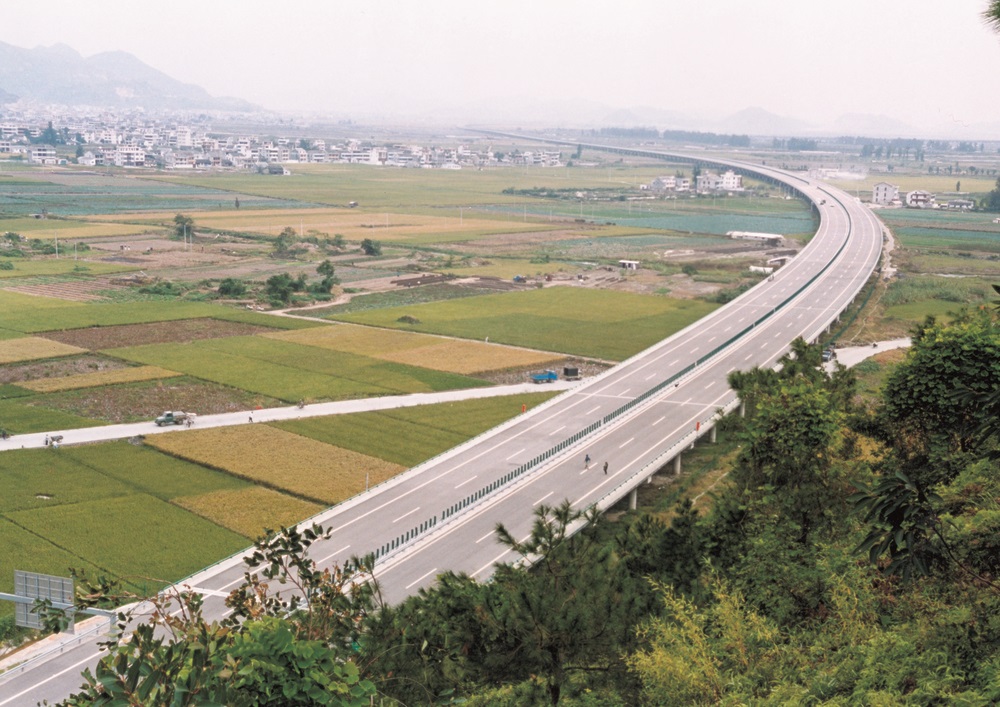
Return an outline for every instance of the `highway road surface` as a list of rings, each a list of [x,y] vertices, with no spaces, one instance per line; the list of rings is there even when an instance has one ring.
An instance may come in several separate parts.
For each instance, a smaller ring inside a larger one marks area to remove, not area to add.
[[[817,234],[794,260],[748,292],[694,324],[597,377],[496,428],[312,519],[333,531],[331,539],[313,546],[312,556],[322,567],[373,551],[378,557],[376,574],[391,602],[432,584],[436,575],[448,569],[487,579],[495,563],[518,560],[495,542],[495,526],[502,521],[516,538],[528,537],[533,512],[540,504],[555,505],[568,498],[578,507],[608,508],[669,463],[712,427],[719,410],[733,410],[738,403],[726,380],[731,371],[774,365],[797,336],[813,342],[855,298],[877,265],[883,241],[882,226],[866,207],[844,192],[778,171],[737,162],[718,162],[782,182],[811,199],[821,219]],[[99,656],[92,639],[0,679],[0,707],[36,704],[40,699],[59,700],[80,683],[77,674]],[[225,613],[224,596],[241,581],[243,566],[236,555],[181,582],[205,594],[205,616],[216,619]]]

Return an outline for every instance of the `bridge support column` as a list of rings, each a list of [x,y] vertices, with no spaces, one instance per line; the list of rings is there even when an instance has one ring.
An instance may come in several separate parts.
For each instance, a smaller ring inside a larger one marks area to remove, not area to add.
[[[710,443],[717,443],[717,426],[713,425],[710,431]]]
[[[637,489],[635,488],[630,491],[629,498],[629,510],[637,510]]]
[[[746,406],[745,402],[741,400],[740,402],[739,411],[739,416],[744,419],[746,412]]]
[[[681,455],[680,453],[674,458],[673,467],[673,471],[675,476],[681,474]]]

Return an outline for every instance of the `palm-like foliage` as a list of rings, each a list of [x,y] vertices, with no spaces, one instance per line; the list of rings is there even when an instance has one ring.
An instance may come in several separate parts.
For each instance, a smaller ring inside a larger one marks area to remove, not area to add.
[[[983,16],[986,21],[995,31],[1000,32],[1000,0],[991,0],[986,10],[983,12]]]

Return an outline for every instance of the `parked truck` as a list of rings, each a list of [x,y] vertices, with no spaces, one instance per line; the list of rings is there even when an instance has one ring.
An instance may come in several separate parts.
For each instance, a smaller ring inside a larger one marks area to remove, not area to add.
[[[162,415],[158,416],[154,421],[157,426],[160,426],[172,424],[177,425],[186,424],[190,426],[196,416],[196,414],[182,411],[165,411]]]
[[[558,376],[553,370],[546,370],[544,373],[534,374],[531,377],[533,382],[537,384],[540,383],[549,383],[558,380]]]

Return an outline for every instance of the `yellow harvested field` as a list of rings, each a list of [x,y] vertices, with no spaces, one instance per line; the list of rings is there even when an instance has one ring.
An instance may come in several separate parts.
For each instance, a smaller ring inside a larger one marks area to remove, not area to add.
[[[295,495],[304,500],[333,505],[365,490],[366,476],[373,486],[403,471],[404,467],[262,424],[224,427],[147,437],[147,443],[164,452],[218,469],[242,478]]]
[[[261,336],[312,346],[368,356],[377,356],[380,351],[397,351],[424,347],[440,341],[440,337],[429,335],[350,324],[334,324],[334,325],[265,333]]]
[[[58,220],[46,219],[42,220],[31,218],[21,218],[17,219],[0,219],[0,232],[16,232],[31,238],[37,234],[43,237],[50,237],[55,233],[60,239],[106,237],[111,236],[122,237],[147,233],[151,230],[148,226],[118,223],[106,223],[90,221],[62,219]]]
[[[562,360],[562,356],[498,345],[470,341],[442,339],[436,344],[419,348],[395,352],[391,351],[383,352],[379,357],[385,360],[416,366],[461,374],[473,374],[514,368],[543,366],[554,361]]]
[[[41,379],[20,383],[19,386],[38,392],[45,393],[94,387],[167,378],[182,375],[177,372],[154,366],[138,366],[62,377]]]
[[[263,334],[265,336],[301,344],[373,357],[388,361],[460,374],[473,374],[521,367],[538,366],[561,360],[561,356],[505,346],[402,331],[394,331],[348,324],[340,324],[332,326]]]
[[[324,507],[263,487],[255,486],[242,489],[221,490],[199,495],[174,498],[172,502],[206,519],[251,539],[255,539],[263,534],[266,529],[276,530],[282,527],[289,527],[319,512]]]
[[[22,337],[8,340],[0,340],[0,364],[72,355],[88,352],[84,349],[39,337]]]
[[[401,241],[431,235],[438,236],[501,233],[547,230],[550,226],[520,221],[504,221],[471,218],[467,215],[439,216],[381,212],[374,213],[356,209],[315,209],[239,210],[198,212],[195,217],[197,226],[221,230],[249,232],[275,236],[285,228],[290,227],[307,235],[310,230],[330,235],[339,234],[348,240],[359,241],[366,239]],[[153,223],[170,223],[176,213],[142,213],[141,220]],[[112,215],[105,214],[93,217],[102,221],[136,220],[136,214]]]

